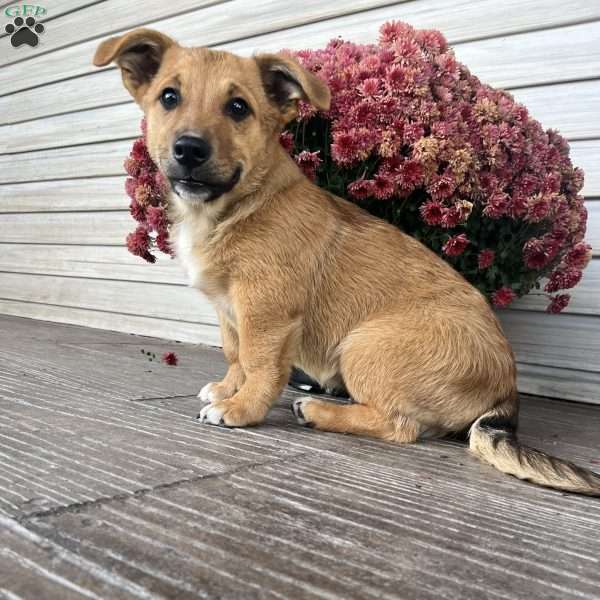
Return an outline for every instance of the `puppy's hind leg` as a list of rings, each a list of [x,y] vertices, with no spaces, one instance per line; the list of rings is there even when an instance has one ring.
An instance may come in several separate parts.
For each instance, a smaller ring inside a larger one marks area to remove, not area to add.
[[[307,396],[293,400],[292,409],[299,423],[325,431],[363,435],[401,443],[410,443],[416,441],[419,433],[419,427],[406,417],[390,418],[382,414],[372,407],[364,404],[341,404],[319,400]]]

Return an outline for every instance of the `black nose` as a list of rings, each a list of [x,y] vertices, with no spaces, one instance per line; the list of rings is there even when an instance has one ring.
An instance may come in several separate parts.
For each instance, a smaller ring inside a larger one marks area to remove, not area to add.
[[[207,161],[211,154],[211,146],[203,138],[185,135],[178,138],[175,142],[173,150],[173,154],[178,163],[190,169],[198,166]]]

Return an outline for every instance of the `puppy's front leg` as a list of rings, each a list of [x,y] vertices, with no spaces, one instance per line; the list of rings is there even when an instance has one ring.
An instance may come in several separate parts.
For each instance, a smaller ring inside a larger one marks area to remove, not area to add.
[[[239,331],[239,361],[245,375],[245,380],[239,391],[230,398],[214,402],[204,407],[198,418],[204,423],[237,427],[256,424],[261,422],[287,382],[291,367],[291,356],[298,339],[300,329],[299,320],[275,320],[270,314],[267,318],[254,315],[243,319]]]
[[[239,341],[238,334],[227,318],[221,311],[217,311],[219,319],[224,354],[229,366],[226,374],[221,382],[212,382],[205,385],[197,396],[202,400],[212,402],[226,399],[232,397],[241,387],[245,380],[245,376],[239,360]]]

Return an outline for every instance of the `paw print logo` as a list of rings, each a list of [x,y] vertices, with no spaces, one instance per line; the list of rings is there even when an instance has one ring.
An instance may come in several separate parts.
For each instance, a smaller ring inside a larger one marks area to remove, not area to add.
[[[12,24],[7,24],[5,27],[5,32],[11,35],[10,41],[13,47],[15,48],[24,44],[34,47],[38,45],[39,39],[38,35],[44,32],[45,28],[41,23],[36,23],[36,20],[32,17],[27,17],[25,20],[20,17],[16,17]]]

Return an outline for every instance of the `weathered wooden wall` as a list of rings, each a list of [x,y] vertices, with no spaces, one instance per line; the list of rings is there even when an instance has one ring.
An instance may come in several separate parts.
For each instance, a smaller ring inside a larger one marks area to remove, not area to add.
[[[358,42],[374,41],[380,23],[390,19],[403,19],[418,27],[438,28],[446,34],[457,54],[482,80],[509,90],[547,127],[557,128],[570,140],[574,162],[586,170],[585,192],[589,201],[589,238],[597,254],[565,315],[548,316],[535,298],[527,298],[501,316],[520,361],[520,384],[523,391],[600,403],[600,9],[600,3],[583,0],[457,0],[451,3],[444,0],[349,0],[327,3],[317,0],[294,3],[278,0],[180,0],[176,3],[150,0],[138,4],[121,0],[47,0],[46,30],[38,47],[12,48],[5,33],[0,39],[0,313],[10,314],[212,344],[220,342],[214,315],[207,303],[186,285],[177,263],[165,259],[151,267],[126,253],[122,241],[131,224],[123,188],[123,160],[138,130],[139,112],[122,87],[115,68],[95,69],[90,62],[95,48],[102,38],[142,25],[160,29],[184,43],[220,47],[246,55],[257,51],[321,46],[337,34]]]

